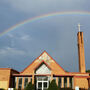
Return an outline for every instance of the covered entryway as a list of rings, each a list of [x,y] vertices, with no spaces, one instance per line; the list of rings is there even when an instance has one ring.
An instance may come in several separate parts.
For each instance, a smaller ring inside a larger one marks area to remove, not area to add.
[[[36,90],[47,90],[49,86],[50,79],[51,73],[51,69],[47,63],[43,61],[35,68],[35,77],[36,75],[35,79],[36,77],[35,81],[36,79],[35,84],[36,82],[35,86],[36,84]]]

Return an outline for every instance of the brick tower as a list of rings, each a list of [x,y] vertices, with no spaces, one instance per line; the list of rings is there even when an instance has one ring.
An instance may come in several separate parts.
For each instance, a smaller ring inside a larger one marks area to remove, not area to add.
[[[77,35],[78,43],[78,52],[79,64],[79,72],[84,73],[85,73],[86,69],[85,68],[85,61],[84,48],[84,43],[83,36],[83,32],[81,32],[79,31]]]

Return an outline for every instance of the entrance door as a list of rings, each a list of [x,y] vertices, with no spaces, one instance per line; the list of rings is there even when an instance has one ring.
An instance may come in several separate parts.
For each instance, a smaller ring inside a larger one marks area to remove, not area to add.
[[[38,81],[37,84],[37,90],[46,90],[48,87],[48,81]]]
[[[37,80],[36,86],[37,90],[46,90],[48,88],[49,84],[48,78],[47,80],[46,78],[48,77],[38,77]]]

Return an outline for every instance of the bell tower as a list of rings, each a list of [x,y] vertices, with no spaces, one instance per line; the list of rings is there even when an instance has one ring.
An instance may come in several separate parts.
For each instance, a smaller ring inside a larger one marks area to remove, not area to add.
[[[80,31],[80,24],[78,24],[79,30],[78,35],[77,33],[78,46],[78,53],[79,65],[79,72],[84,73],[85,73],[86,69],[85,68],[85,60],[84,47],[84,43],[83,36],[83,32]]]

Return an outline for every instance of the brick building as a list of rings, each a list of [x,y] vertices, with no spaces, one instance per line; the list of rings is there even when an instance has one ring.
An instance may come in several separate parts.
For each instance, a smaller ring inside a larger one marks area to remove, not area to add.
[[[78,48],[79,64],[79,72],[66,72],[52,57],[45,51],[38,57],[26,68],[21,72],[19,72],[15,70],[8,68],[0,68],[0,88],[8,89],[9,88],[13,88],[20,89],[18,88],[24,89],[28,82],[33,82],[31,83],[35,84],[36,90],[46,90],[48,88],[49,84],[50,81],[51,83],[51,80],[55,79],[57,85],[62,88],[67,87],[74,89],[75,89],[76,85],[77,86],[80,88],[82,88],[86,90],[89,88],[90,88],[90,74],[85,72],[86,71],[85,66],[85,60],[84,49],[83,32],[78,32],[77,36],[78,40]]]

